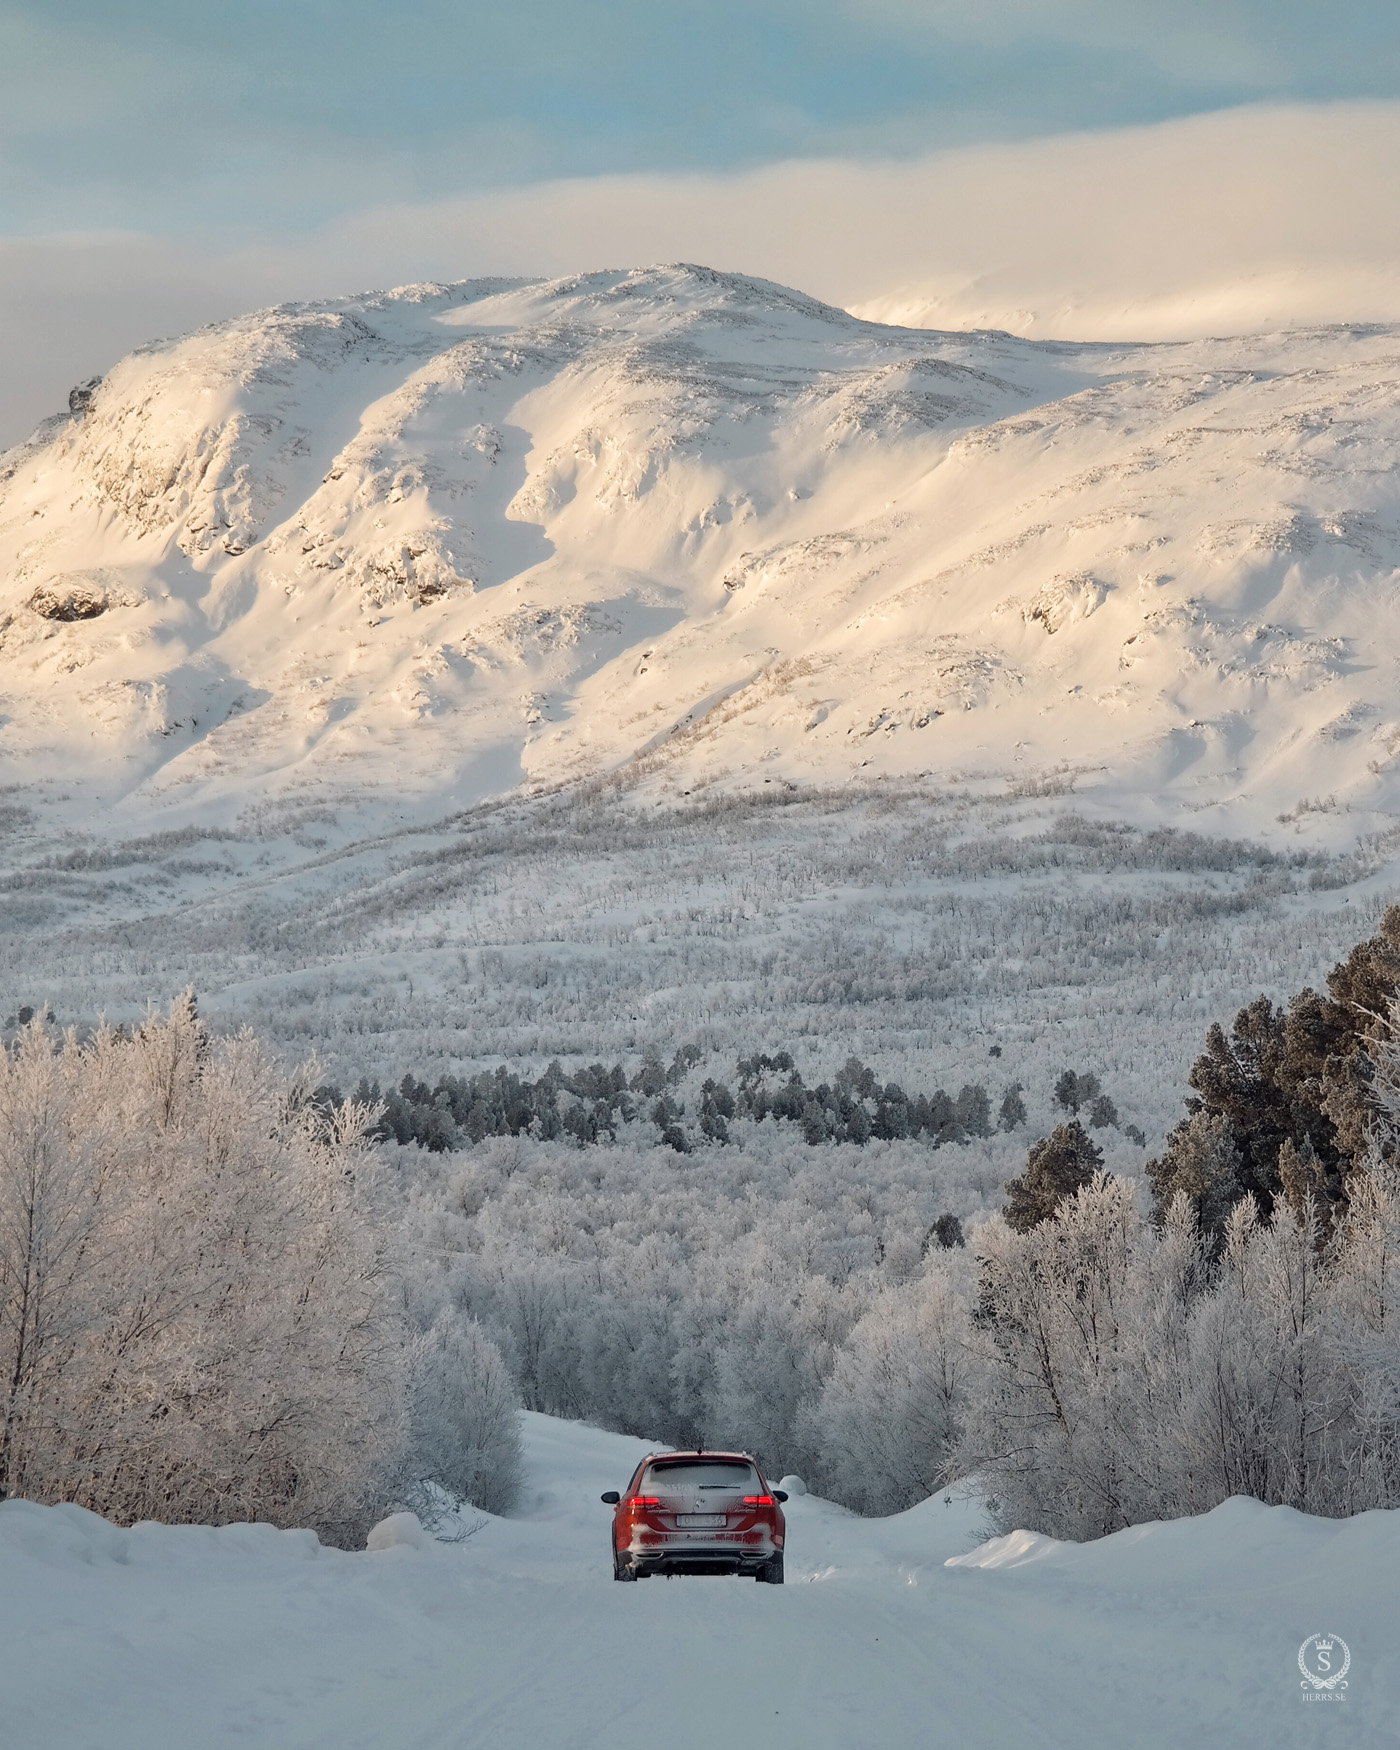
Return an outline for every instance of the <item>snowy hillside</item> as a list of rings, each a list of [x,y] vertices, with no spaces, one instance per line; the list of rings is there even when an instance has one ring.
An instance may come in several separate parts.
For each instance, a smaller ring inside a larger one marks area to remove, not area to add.
[[[1141,817],[1188,811],[1198,828],[1259,831],[1305,802],[1351,815],[1309,827],[1342,838],[1377,826],[1400,803],[1396,567],[1400,559],[1400,333],[1348,328],[1154,347],[1035,344],[996,333],[953,335],[872,325],[768,283],[675,266],[538,283],[470,282],[262,312],[135,353],[0,465],[0,779],[88,827],[94,798],[121,799],[125,824],[296,819],[334,802],[421,818],[520,786],[545,787],[624,766],[662,792],[900,776],[1001,776],[1030,791],[1074,777],[1077,790]]]
[[[56,1750],[191,1745],[498,1747],[731,1743],[820,1750],[944,1741],[968,1750],[1023,1746],[1313,1745],[1324,1727],[1360,1747],[1391,1743],[1400,1690],[1388,1631],[1397,1606],[1400,1515],[1379,1512],[1336,1523],[1235,1499],[1204,1518],[1141,1526],[1085,1547],[1021,1535],[977,1549],[976,1509],[937,1497],[895,1518],[864,1521],[812,1496],[788,1503],[788,1582],[782,1590],[721,1578],[612,1586],[601,1490],[622,1485],[644,1444],[573,1424],[526,1416],[529,1477],[523,1509],[455,1545],[401,1542],[357,1555],[319,1547],[312,1534],[253,1526],[116,1529],[77,1508],[0,1504],[0,1664],[7,1742]],[[1296,1661],[1300,1643],[1320,1632],[1343,1638],[1352,1654],[1347,1689],[1306,1706]]]

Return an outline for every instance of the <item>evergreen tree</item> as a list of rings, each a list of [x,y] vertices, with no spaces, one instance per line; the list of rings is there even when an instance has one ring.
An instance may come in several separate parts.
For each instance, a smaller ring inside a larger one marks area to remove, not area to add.
[[[1205,1052],[1191,1069],[1187,1117],[1169,1135],[1162,1159],[1147,1168],[1158,1193],[1159,1222],[1178,1184],[1194,1198],[1199,1138],[1192,1124],[1201,1114],[1219,1118],[1227,1125],[1235,1156],[1236,1196],[1252,1196],[1266,1220],[1280,1198],[1298,1213],[1310,1194],[1316,1202],[1318,1234],[1324,1239],[1344,1214],[1351,1195],[1350,1177],[1365,1160],[1377,1109],[1375,1086],[1377,1061],[1388,1045],[1391,1006],[1400,990],[1400,906],[1391,906],[1377,936],[1359,944],[1328,976],[1326,995],[1309,988],[1297,994],[1284,1010],[1262,995],[1237,1014],[1228,1036],[1218,1022],[1209,1028]]]
[[[1117,1128],[1119,1121],[1118,1111],[1112,1099],[1107,1094],[1099,1094],[1091,1103],[1089,1111],[1089,1121],[1091,1128]]]
[[[1003,1095],[999,1115],[1000,1129],[1009,1132],[1027,1120],[1027,1111],[1023,1095],[1022,1085],[1018,1082],[1008,1086]]]
[[[958,1125],[967,1135],[984,1137],[992,1134],[989,1100],[985,1088],[980,1084],[965,1085],[960,1091],[955,1104],[955,1115]]]
[[[1178,1193],[1185,1193],[1208,1254],[1213,1255],[1219,1250],[1231,1209],[1241,1196],[1240,1155],[1233,1127],[1223,1114],[1202,1111],[1195,1114],[1173,1133],[1174,1143],[1161,1160],[1148,1162],[1146,1171],[1156,1199],[1159,1226]]]
[[[1055,1085],[1054,1096],[1057,1104],[1073,1114],[1077,1112],[1080,1106],[1079,1079],[1075,1072],[1067,1069],[1061,1073]]]
[[[929,1239],[945,1250],[964,1247],[966,1243],[962,1224],[958,1217],[946,1212],[937,1219],[930,1230]]]
[[[1025,1173],[1007,1184],[1008,1200],[1003,1213],[1012,1230],[1025,1234],[1052,1216],[1063,1201],[1085,1186],[1102,1166],[1102,1154],[1075,1118],[1030,1147]]]

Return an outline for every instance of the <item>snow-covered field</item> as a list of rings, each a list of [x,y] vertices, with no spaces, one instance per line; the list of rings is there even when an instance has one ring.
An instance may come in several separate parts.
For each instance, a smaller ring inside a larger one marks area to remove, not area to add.
[[[1393,1745],[1400,1694],[1392,1631],[1400,1596],[1400,1512],[1332,1522],[1235,1499],[1203,1519],[1146,1525],[1084,1547],[1024,1536],[979,1546],[976,1506],[937,1497],[888,1520],[863,1520],[811,1496],[789,1502],[788,1583],[780,1590],[722,1578],[612,1584],[601,1490],[623,1485],[643,1443],[574,1424],[526,1416],[528,1481],[522,1509],[457,1544],[404,1544],[353,1555],[262,1526],[116,1529],[77,1508],[0,1504],[0,1739],[17,1750],[173,1750],[225,1745],[423,1750],[461,1746],[791,1746],[793,1750],[849,1750],[929,1743],[974,1750],[1028,1747],[1221,1746]],[[1308,1702],[1296,1661],[1301,1642],[1319,1632],[1342,1637],[1352,1653],[1347,1689]]]

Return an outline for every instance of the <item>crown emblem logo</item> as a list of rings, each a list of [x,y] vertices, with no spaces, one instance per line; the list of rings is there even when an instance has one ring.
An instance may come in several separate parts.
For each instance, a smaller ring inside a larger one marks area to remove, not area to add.
[[[1351,1664],[1350,1650],[1340,1637],[1323,1634],[1316,1634],[1308,1638],[1299,1649],[1297,1662],[1302,1676],[1301,1687],[1314,1693],[1339,1691],[1347,1688],[1346,1674]]]

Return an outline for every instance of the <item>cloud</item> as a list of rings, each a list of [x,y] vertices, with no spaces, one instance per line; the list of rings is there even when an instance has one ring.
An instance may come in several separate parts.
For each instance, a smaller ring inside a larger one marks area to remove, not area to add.
[[[596,177],[359,212],[298,241],[270,240],[227,252],[131,237],[43,239],[0,245],[0,442],[12,441],[63,400],[71,381],[105,368],[138,340],[278,298],[328,295],[414,280],[494,273],[547,274],[681,258],[776,279],[876,318],[954,327],[993,326],[1041,337],[1153,339],[1331,321],[1400,320],[1400,103],[1246,108],[1146,127],[941,152],[904,162],[805,161],[728,175]]]
[[[789,159],[913,152],[1161,119],[1250,102],[1400,97],[1400,38],[1388,0],[977,0],[697,0],[686,6],[643,0],[529,0],[402,0],[389,10],[373,0],[21,0],[0,0],[0,232],[123,227],[163,234],[195,228],[308,230],[371,200],[422,200],[561,176],[719,170]]]
[[[409,260],[438,276],[470,272],[565,272],[583,266],[684,258],[785,280],[841,305],[901,297],[943,302],[963,326],[978,302],[1017,310],[1016,326],[1050,332],[1059,311],[1163,306],[1199,292],[1287,282],[1298,287],[1297,320],[1378,316],[1372,288],[1400,268],[1400,104],[1242,109],[1148,127],[942,152],[907,163],[799,162],[728,176],[596,178],[425,206],[367,212],[333,227],[323,238],[328,259],[345,267],[372,260]],[[1258,320],[1290,319],[1289,310],[1261,303]]]

